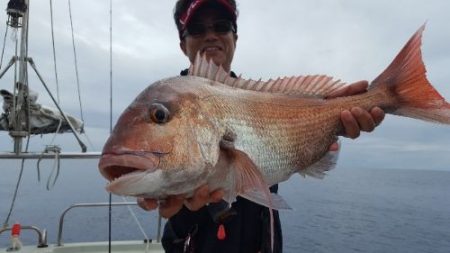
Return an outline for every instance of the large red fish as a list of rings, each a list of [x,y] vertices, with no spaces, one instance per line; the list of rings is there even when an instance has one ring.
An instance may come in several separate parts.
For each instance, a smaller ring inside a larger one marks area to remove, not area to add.
[[[231,78],[225,71],[200,56],[190,70],[190,76],[184,77],[178,76],[159,81],[146,88],[122,114],[104,148],[99,167],[102,175],[112,182],[106,188],[115,194],[162,199],[175,194],[190,194],[200,185],[209,184],[209,189],[224,188],[226,200],[231,203],[237,195],[273,208],[282,207],[282,201],[268,194],[268,186],[284,181],[295,173],[320,177],[334,165],[335,155],[328,152],[328,148],[341,130],[340,112],[357,106],[368,110],[378,105],[388,113],[435,122],[450,124],[450,106],[431,85],[426,78],[420,50],[421,38],[424,27],[421,27],[407,43],[388,68],[371,83],[368,92],[359,95],[330,99],[323,98],[344,84],[325,76],[303,76],[270,80],[266,82]]]

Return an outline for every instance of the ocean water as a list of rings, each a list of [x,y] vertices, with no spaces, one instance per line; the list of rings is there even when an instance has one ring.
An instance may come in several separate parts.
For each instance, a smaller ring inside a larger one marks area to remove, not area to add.
[[[450,171],[440,171],[397,169],[362,169],[336,168],[323,180],[294,176],[288,181],[281,184],[280,193],[294,209],[281,212],[285,252],[413,252],[450,253]],[[98,173],[95,161],[70,161],[63,161],[59,179],[50,192],[45,189],[46,180],[51,170],[52,165],[51,161],[45,161],[42,165],[42,182],[37,182],[35,161],[27,161],[11,222],[19,222],[25,225],[34,225],[48,230],[50,242],[56,242],[58,219],[63,210],[74,203],[97,202],[107,202],[108,196],[103,189],[105,182]],[[108,208],[92,208],[90,209],[74,209],[66,215],[63,242],[108,240],[107,218]],[[0,220],[2,224],[8,211],[18,174],[19,161],[6,161],[1,164],[0,185]],[[126,207],[113,207],[112,239],[117,240],[141,239],[144,237]],[[150,237],[156,237],[156,212],[146,212],[134,206],[134,211]],[[38,240],[33,232],[24,230],[22,240],[27,244],[34,244]],[[9,235],[5,233],[0,236],[0,247],[6,247],[9,243]],[[115,196],[114,201],[124,201]]]
[[[367,169],[362,170],[338,168],[334,171],[330,172],[328,177],[323,180],[301,179],[297,177],[291,178],[288,183],[282,185],[282,193],[295,210],[282,212],[282,218],[285,246],[286,252],[410,252],[425,253],[450,252],[450,171],[407,170]]]

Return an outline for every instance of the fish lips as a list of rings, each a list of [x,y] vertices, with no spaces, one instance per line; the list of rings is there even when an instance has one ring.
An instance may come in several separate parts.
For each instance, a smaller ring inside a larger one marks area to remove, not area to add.
[[[98,165],[100,172],[104,177],[110,181],[115,180],[130,173],[138,171],[145,171],[149,173],[155,171],[158,167],[160,159],[160,155],[150,152],[128,153],[116,154],[104,153],[101,158]]]

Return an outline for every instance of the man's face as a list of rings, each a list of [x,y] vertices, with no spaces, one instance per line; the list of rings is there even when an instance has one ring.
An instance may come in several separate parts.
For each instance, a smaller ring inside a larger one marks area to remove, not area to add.
[[[237,35],[230,31],[225,33],[215,32],[212,26],[218,21],[226,19],[221,12],[216,9],[208,8],[204,8],[197,11],[188,24],[203,24],[208,27],[204,33],[196,35],[187,35],[180,41],[180,46],[185,55],[189,58],[190,62],[193,63],[198,51],[201,55],[205,55],[208,60],[211,58],[216,65],[221,65],[226,71],[230,71],[231,64],[236,46]]]

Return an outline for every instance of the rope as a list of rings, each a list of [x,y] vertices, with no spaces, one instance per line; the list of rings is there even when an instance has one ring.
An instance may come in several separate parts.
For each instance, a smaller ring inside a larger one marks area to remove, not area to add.
[[[6,42],[7,34],[9,26],[7,24],[6,27],[3,41],[3,45],[1,54],[0,63],[0,70],[1,68],[3,63],[4,53],[6,45]]]
[[[59,83],[58,78],[57,66],[56,55],[55,40],[54,35],[54,31],[53,12],[53,4],[52,0],[49,0],[50,4],[50,10],[51,28],[52,42],[53,54],[54,66],[55,76],[57,95],[57,102],[60,103]]]
[[[17,197],[17,195],[22,179],[24,168],[25,159],[21,159],[21,163],[20,170],[16,185],[10,207],[8,214],[3,224],[4,227],[7,227],[14,208]],[[28,135],[25,152],[29,151],[28,150],[30,138],[30,135]]]
[[[49,176],[47,180],[46,188],[47,190],[51,190],[54,186],[59,176],[60,170],[60,159],[59,154],[60,156],[61,149],[59,146],[55,145],[47,145],[46,147],[39,158],[37,162],[37,170],[38,182],[40,182],[40,162],[41,164],[43,154],[53,152],[55,155],[53,166],[53,167]]]
[[[5,220],[3,224],[3,228],[4,228],[8,227],[9,221],[12,214],[12,212],[14,208],[16,199],[17,199],[17,195],[21,180],[22,180],[22,177],[24,169],[24,165],[25,159],[22,159],[21,164],[21,166],[18,178],[14,192],[12,201],[11,202],[9,211]]]
[[[80,117],[83,122],[84,122],[84,118],[83,113],[80,86],[79,75],[78,66],[76,49],[74,37],[74,31],[72,15],[71,4],[71,0],[68,0],[69,15],[71,28],[72,39],[73,51],[74,57],[74,61],[76,77],[77,86],[78,96],[80,111]]]

